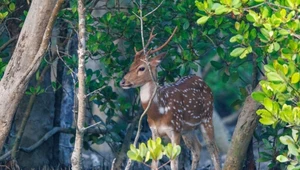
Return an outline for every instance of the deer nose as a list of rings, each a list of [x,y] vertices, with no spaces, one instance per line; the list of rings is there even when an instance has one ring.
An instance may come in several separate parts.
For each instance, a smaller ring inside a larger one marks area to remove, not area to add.
[[[120,82],[120,86],[124,86],[125,84],[125,79],[122,79]]]

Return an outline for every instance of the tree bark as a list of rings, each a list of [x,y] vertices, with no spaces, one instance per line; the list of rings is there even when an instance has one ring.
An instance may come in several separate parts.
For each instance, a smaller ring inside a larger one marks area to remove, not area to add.
[[[246,155],[247,151],[247,149],[252,138],[253,134],[258,122],[258,114],[257,116],[256,111],[260,106],[260,104],[253,100],[251,96],[247,96],[244,106],[239,116],[238,120],[232,139],[231,145],[229,150],[227,154],[227,156],[223,170],[240,170],[242,169],[242,165]],[[258,91],[260,89],[260,85],[258,85],[255,89],[254,91]]]
[[[78,93],[77,98],[78,96],[78,115],[76,133],[75,141],[74,150],[71,157],[72,169],[76,170],[80,170],[82,167],[82,160],[81,158],[83,142],[84,134],[85,112],[86,103],[85,102],[85,54],[86,50],[85,29],[85,15],[84,0],[78,0],[78,8],[79,22],[78,53],[78,83],[79,81]]]
[[[9,63],[8,64],[3,77],[0,82],[0,150],[2,150],[4,143],[9,132],[14,114],[18,106],[18,104],[23,96],[29,81],[31,77],[35,72],[39,66],[42,58],[44,54],[47,49],[52,28],[58,12],[59,6],[64,0],[58,0],[58,4],[56,0],[41,1],[37,0],[33,0],[19,37],[15,50]]]

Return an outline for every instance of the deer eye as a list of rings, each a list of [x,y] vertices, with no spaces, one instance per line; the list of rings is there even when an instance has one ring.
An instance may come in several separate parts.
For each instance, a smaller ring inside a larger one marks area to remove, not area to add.
[[[140,71],[144,71],[145,69],[145,67],[141,67],[137,70]]]

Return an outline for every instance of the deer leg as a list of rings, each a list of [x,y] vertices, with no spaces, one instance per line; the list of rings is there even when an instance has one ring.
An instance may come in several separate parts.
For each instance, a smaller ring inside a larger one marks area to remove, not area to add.
[[[198,166],[200,158],[201,145],[198,139],[198,138],[194,132],[189,132],[189,133],[182,135],[184,142],[189,149],[192,153],[192,163],[191,170],[196,170]]]
[[[158,133],[156,128],[152,127],[150,127],[152,134],[152,140],[154,140],[158,137]],[[158,168],[158,163],[160,162],[156,161],[153,160],[151,164],[151,169],[153,170],[157,170]]]
[[[214,131],[213,126],[212,119],[207,119],[206,122],[201,124],[200,126],[202,134],[207,144],[208,151],[210,152],[211,158],[215,168],[215,170],[221,170],[220,166],[219,155],[218,149],[215,143],[214,136]]]
[[[172,144],[175,144],[180,145],[180,133],[177,133],[173,131],[170,133],[168,133],[168,137],[171,139]],[[171,170],[178,170],[178,156],[175,160],[171,160]],[[172,135],[169,136],[169,134],[170,134]]]

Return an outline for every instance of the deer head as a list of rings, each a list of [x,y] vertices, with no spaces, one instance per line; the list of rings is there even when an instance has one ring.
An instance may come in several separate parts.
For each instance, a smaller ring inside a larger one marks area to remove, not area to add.
[[[143,49],[139,51],[138,52],[135,48],[135,55],[134,60],[130,68],[128,73],[124,76],[123,80],[120,82],[120,86],[125,89],[139,87],[150,81],[153,81],[150,73],[150,69],[151,71],[154,79],[156,79],[156,69],[165,55],[167,54],[165,52],[161,53],[156,56],[152,58],[148,59],[151,55],[159,51],[165,47],[170,41],[174,35],[177,29],[177,27],[175,27],[174,31],[165,43],[159,47],[153,50],[149,49],[151,50],[146,51],[151,42],[156,35],[156,34],[153,35],[153,28],[150,34],[150,36],[147,43]]]

